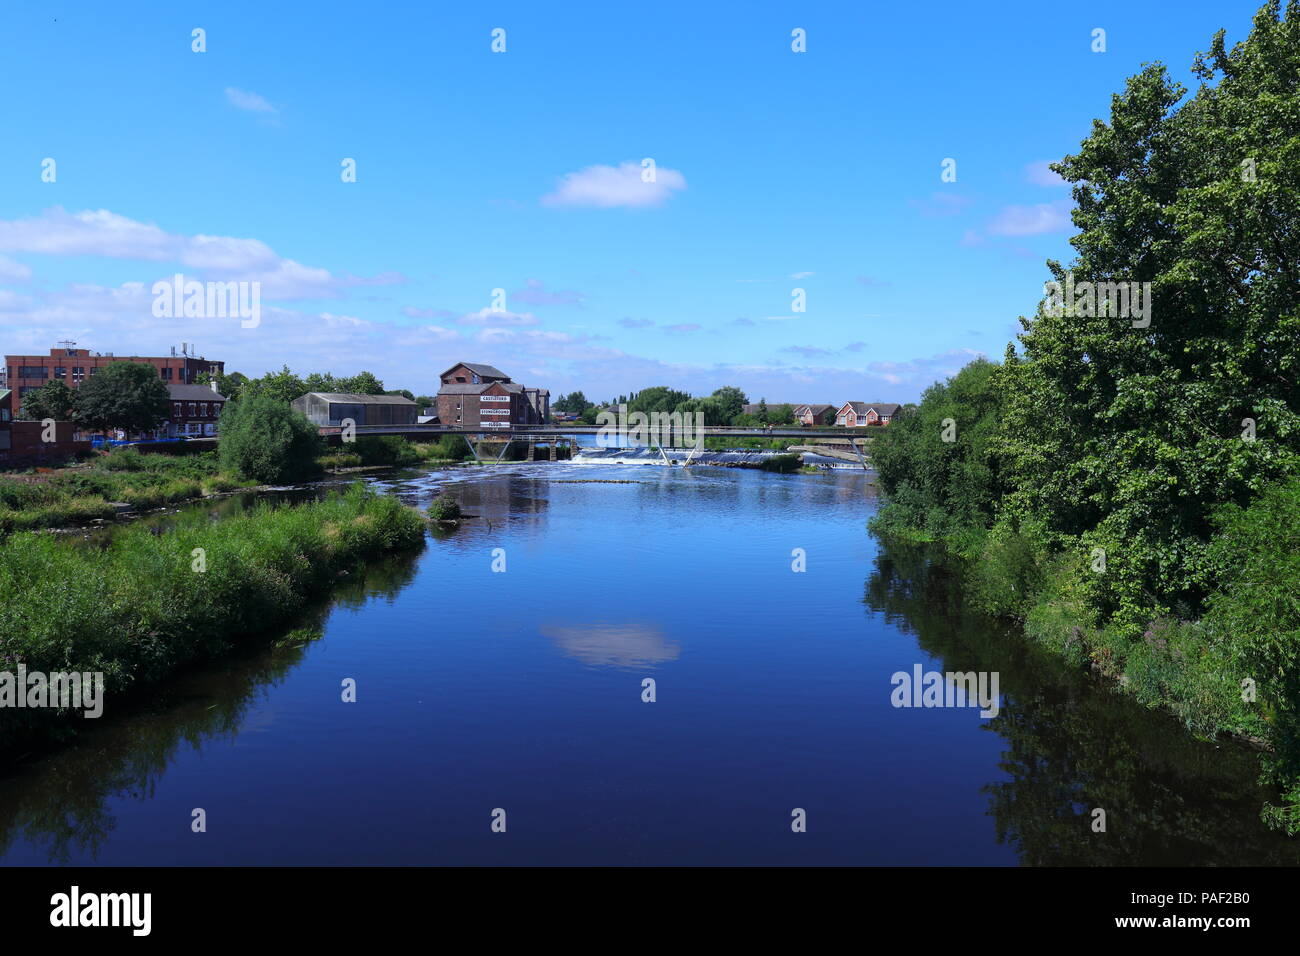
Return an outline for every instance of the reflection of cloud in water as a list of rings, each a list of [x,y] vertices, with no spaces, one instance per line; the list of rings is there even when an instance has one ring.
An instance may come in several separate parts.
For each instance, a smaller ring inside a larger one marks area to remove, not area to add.
[[[640,666],[675,660],[680,656],[679,645],[667,642],[658,630],[648,625],[626,624],[598,624],[582,626],[546,625],[541,630],[542,634],[554,642],[563,653],[590,665],[623,667]]]

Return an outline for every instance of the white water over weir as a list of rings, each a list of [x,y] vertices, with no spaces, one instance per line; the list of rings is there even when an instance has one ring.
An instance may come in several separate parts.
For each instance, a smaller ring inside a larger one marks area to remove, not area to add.
[[[789,453],[772,450],[750,450],[742,449],[711,451],[686,447],[661,449],[647,445],[621,448],[580,448],[571,461],[577,464],[620,464],[683,465],[689,460],[691,465],[757,466],[774,457]],[[806,452],[800,455],[802,463],[819,467],[863,471],[862,466],[826,456]]]

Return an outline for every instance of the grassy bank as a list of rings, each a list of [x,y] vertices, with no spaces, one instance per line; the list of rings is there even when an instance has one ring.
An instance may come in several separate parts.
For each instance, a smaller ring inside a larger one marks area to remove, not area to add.
[[[21,662],[31,671],[103,672],[108,712],[117,696],[156,683],[185,663],[221,655],[239,643],[287,623],[346,569],[368,556],[421,547],[425,525],[417,512],[358,484],[321,502],[292,507],[261,505],[247,514],[214,522],[198,515],[160,533],[139,525],[122,528],[102,549],[48,535],[24,533],[11,535],[0,549],[0,668],[10,670]],[[0,748],[36,735],[70,733],[82,718],[46,710],[6,710],[0,723]]]
[[[254,484],[221,470],[214,452],[180,458],[162,454],[142,454],[131,448],[96,458],[86,464],[61,469],[52,474],[0,477],[0,533],[66,526],[114,515],[114,503],[125,503],[135,510],[145,510]]]

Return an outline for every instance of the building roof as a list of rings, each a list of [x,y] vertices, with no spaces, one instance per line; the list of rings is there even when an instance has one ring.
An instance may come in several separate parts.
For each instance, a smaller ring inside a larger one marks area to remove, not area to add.
[[[494,386],[498,386],[510,393],[524,392],[523,386],[512,382],[489,382],[480,384],[460,383],[448,383],[441,386],[438,394],[479,394]]]
[[[463,366],[478,375],[508,380],[511,377],[491,365],[465,362],[459,362],[441,373],[440,378],[446,375],[457,368]]]
[[[868,403],[857,401],[845,403],[845,404],[852,407],[857,414],[864,414],[870,409],[874,409],[878,415],[886,417],[892,417],[902,406],[897,403]],[[840,406],[841,411],[845,406]]]
[[[829,404],[804,404],[796,407],[795,412],[806,411],[814,415],[824,414],[827,410],[837,410],[837,407]]]
[[[200,401],[227,401],[225,397],[214,391],[210,386],[190,384],[171,384],[167,386],[171,400]]]
[[[377,395],[353,393],[334,393],[312,392],[307,394],[332,403],[387,405],[404,405],[415,406],[414,402],[400,395]]]

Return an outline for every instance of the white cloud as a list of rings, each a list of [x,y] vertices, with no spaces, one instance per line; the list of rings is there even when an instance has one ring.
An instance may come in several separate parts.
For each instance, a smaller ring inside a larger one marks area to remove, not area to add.
[[[104,209],[69,213],[60,207],[52,207],[37,216],[13,220],[0,220],[0,253],[15,252],[65,256],[91,256],[176,264],[210,278],[261,281],[264,299],[308,299],[337,297],[346,288],[364,285],[387,285],[406,281],[402,275],[390,271],[369,279],[350,275],[334,276],[324,268],[310,267],[278,255],[260,240],[199,234],[192,237],[168,232],[156,225],[143,223]]]
[[[486,307],[475,312],[468,313],[458,318],[458,323],[464,325],[493,326],[529,326],[539,324],[539,319],[531,313],[516,313],[506,310],[493,310]]]
[[[251,112],[266,113],[274,114],[278,112],[273,106],[260,95],[252,92],[245,91],[232,87],[227,87],[224,92],[229,103],[238,109]]]
[[[1004,207],[987,226],[988,234],[1004,236],[1027,236],[1068,230],[1071,226],[1070,212],[1072,207],[1071,200],[1058,200],[1050,203],[1039,203],[1028,206],[1012,205]]]
[[[660,205],[670,197],[673,191],[686,189],[685,177],[678,171],[661,166],[655,169],[655,182],[642,182],[642,166],[636,162],[623,162],[617,168],[606,165],[593,165],[563,176],[556,190],[542,197],[541,203],[551,206],[583,206],[603,208],[623,207],[638,208]]]
[[[0,282],[7,281],[25,281],[31,277],[31,269],[23,264],[0,255]]]
[[[1030,163],[1025,168],[1025,177],[1031,184],[1047,187],[1058,187],[1068,185],[1066,181],[1048,167],[1051,161],[1045,160]]]

